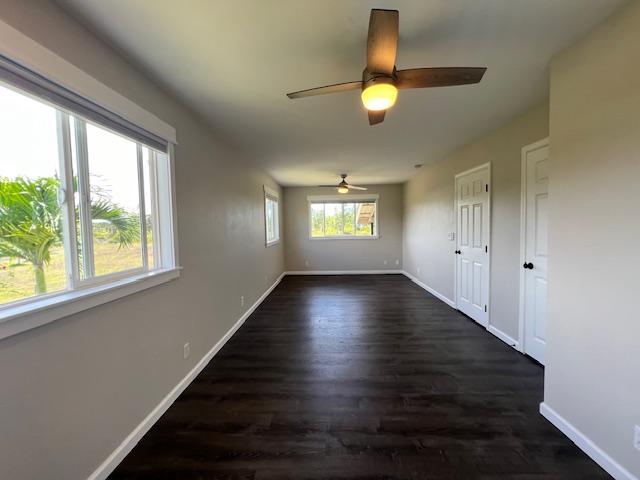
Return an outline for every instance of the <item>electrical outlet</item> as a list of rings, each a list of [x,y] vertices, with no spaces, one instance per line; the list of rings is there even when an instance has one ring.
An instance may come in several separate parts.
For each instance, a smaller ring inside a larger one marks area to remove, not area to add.
[[[244,296],[241,296],[240,299],[240,303],[241,307],[243,307],[245,303],[245,301]]]
[[[634,447],[638,450],[640,450],[640,425],[635,425],[634,445]]]
[[[183,349],[183,358],[186,359],[190,356],[190,343],[188,342],[184,344]]]
[[[399,266],[400,262],[399,259],[396,259],[395,261],[395,265],[398,266]]]
[[[309,265],[309,261],[307,260],[305,260],[305,266],[308,267]]]
[[[264,276],[265,284],[269,283],[268,282],[268,276],[266,275]]]
[[[385,266],[388,265],[388,260],[384,260],[383,263]]]
[[[421,271],[420,267],[417,267],[417,275],[419,276]]]

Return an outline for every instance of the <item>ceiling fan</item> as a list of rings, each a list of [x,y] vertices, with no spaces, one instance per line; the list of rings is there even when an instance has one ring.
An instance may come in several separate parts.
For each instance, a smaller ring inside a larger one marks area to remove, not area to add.
[[[367,43],[367,63],[363,73],[362,80],[336,84],[299,91],[286,94],[290,99],[294,99],[358,89],[362,89],[361,99],[368,112],[370,125],[380,124],[384,119],[386,110],[395,105],[398,89],[439,87],[480,83],[487,68],[465,67],[418,68],[397,71],[395,66],[397,49],[399,25],[399,12],[395,10],[371,9]]]
[[[337,186],[333,185],[318,185],[318,187],[329,187],[334,188],[340,193],[347,193],[351,190],[367,190],[367,188],[353,185],[349,184],[346,180],[347,174],[341,174],[342,179]]]

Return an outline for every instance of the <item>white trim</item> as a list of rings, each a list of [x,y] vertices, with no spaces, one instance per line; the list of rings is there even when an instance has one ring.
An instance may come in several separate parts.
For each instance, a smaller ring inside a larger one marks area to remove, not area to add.
[[[326,202],[349,203],[365,203],[368,201],[375,201],[379,200],[379,194],[342,194],[338,195],[311,195],[307,196],[307,202]]]
[[[512,347],[519,352],[521,352],[519,342],[499,329],[492,325],[487,326],[487,331],[495,336],[501,340],[508,345]]]
[[[401,274],[405,273],[401,270],[394,270],[388,269],[390,270],[315,270],[293,271],[286,271],[284,275],[368,275],[391,274]]]
[[[55,293],[38,298],[31,299],[27,302],[8,306],[0,311],[0,339],[6,338],[19,333],[38,327],[62,318],[161,284],[176,278],[180,276],[180,268],[172,268],[163,270],[157,270],[140,274],[107,284],[69,291]]]
[[[102,83],[8,24],[0,20],[0,53],[14,61],[88,99],[118,115],[172,143],[176,143],[176,129],[160,119]]]
[[[421,281],[416,277],[406,271],[402,271],[401,273],[426,291],[456,310],[456,306],[455,302]]]
[[[526,163],[528,153],[538,149],[549,145],[549,136],[543,139],[526,146],[521,149],[521,192],[520,235],[520,258],[519,265],[525,264],[526,250],[526,217],[527,213],[526,209],[527,187],[527,168]],[[524,331],[525,327],[525,288],[525,273],[524,268],[519,267],[519,308],[518,327],[519,351],[524,353],[525,345]]]
[[[321,240],[323,241],[328,240],[377,240],[381,237],[377,235],[364,235],[358,236],[352,235],[336,236],[332,236],[314,237],[310,236],[309,239],[314,241]]]
[[[489,226],[489,236],[487,244],[487,284],[488,292],[486,301],[487,311],[486,325],[481,322],[476,322],[488,329],[491,324],[491,263],[492,241],[492,204],[491,200],[492,196],[492,165],[490,161],[456,174],[454,177],[454,213],[455,235],[456,249],[458,246],[459,237],[458,226],[458,209],[457,180],[458,178],[486,168],[488,172],[488,177],[487,181],[488,187],[488,217],[487,221]],[[457,308],[457,301],[458,297],[457,293],[458,263],[454,253],[454,308]]]
[[[271,286],[262,295],[236,322],[227,332],[202,358],[187,374],[133,430],[122,442],[88,478],[88,480],[104,480],[113,472],[118,465],[174,402],[179,396],[192,382],[218,352],[243,324],[246,320],[265,299],[281,281],[286,273],[282,273]]]
[[[540,403],[540,413],[550,422],[571,440],[577,446],[593,460],[612,476],[617,480],[638,480],[638,477],[626,469],[616,461],[583,433],[570,423],[551,407],[544,402]]]

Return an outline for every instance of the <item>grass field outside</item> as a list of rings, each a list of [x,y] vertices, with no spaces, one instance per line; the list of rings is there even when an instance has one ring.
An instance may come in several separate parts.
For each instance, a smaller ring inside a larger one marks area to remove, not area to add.
[[[35,281],[32,265],[26,262],[7,258],[0,258],[0,305],[30,297],[35,295]],[[139,241],[120,249],[118,243],[107,242],[94,244],[95,261],[95,269],[97,276],[139,267],[142,265]],[[59,246],[53,248],[51,252],[51,260],[45,268],[45,275],[47,286],[47,293],[53,293],[66,289],[66,280],[63,247]]]

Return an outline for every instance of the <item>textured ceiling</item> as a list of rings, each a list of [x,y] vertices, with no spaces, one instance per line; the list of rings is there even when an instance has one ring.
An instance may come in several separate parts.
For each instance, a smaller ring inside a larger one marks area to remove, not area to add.
[[[482,135],[548,98],[548,64],[553,55],[585,33],[628,0],[382,0],[375,2],[360,0],[237,0],[229,1],[191,0],[183,3],[172,0],[57,0],[62,6],[205,118],[218,133],[249,154],[250,158],[284,185],[310,185],[337,181],[337,174],[347,171],[353,184],[405,182],[415,171],[413,164],[434,162],[458,147]],[[374,7],[400,10],[400,34],[397,65],[401,68],[436,66],[485,66],[489,69],[480,85],[403,91],[383,124],[370,128],[357,91],[291,101],[284,93],[322,85],[360,79],[364,64],[369,11]]]

